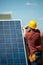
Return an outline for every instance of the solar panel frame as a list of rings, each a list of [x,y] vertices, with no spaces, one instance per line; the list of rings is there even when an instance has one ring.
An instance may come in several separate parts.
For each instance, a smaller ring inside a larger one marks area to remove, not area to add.
[[[7,20],[0,20],[0,21],[6,21],[9,22],[9,21],[20,21],[21,24],[22,24],[22,22],[21,19],[7,19]],[[23,39],[23,46],[24,46],[25,58],[26,59],[26,65],[28,65],[27,61],[26,50],[25,49],[24,39]],[[21,32],[22,32],[22,26],[21,26]],[[22,36],[22,38],[24,37]],[[14,62],[13,60],[12,62]],[[9,49],[8,49],[9,52]],[[6,53],[8,53],[6,52]],[[5,40],[5,39],[4,39]],[[6,55],[7,56],[7,55]],[[6,58],[7,58],[7,57]],[[8,64],[7,64],[8,65]],[[14,64],[13,64],[14,65]],[[19,65],[19,64],[18,65]]]

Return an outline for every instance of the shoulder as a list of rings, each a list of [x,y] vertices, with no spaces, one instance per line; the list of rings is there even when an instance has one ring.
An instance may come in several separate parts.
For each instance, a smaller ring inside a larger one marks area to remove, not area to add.
[[[36,29],[35,32],[40,34],[40,30],[38,29]]]
[[[37,29],[35,31],[35,35],[34,33],[35,38],[40,38],[40,31],[41,30]]]

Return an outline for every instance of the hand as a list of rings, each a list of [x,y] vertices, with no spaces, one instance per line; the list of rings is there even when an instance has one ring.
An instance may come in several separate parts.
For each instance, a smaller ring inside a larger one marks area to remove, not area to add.
[[[34,54],[31,56],[30,54],[29,58],[30,62],[32,62],[36,60],[36,55]]]
[[[23,37],[25,37],[26,31],[25,27],[23,27],[22,30]]]

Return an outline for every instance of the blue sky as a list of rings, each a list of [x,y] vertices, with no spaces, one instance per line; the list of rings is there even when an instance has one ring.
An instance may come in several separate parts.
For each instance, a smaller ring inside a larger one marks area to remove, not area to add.
[[[23,26],[27,25],[28,21],[32,20],[33,19],[37,21],[38,29],[39,27],[40,31],[43,31],[43,0],[0,0],[0,13],[5,12],[12,12],[12,18],[15,19],[22,19],[22,26]]]

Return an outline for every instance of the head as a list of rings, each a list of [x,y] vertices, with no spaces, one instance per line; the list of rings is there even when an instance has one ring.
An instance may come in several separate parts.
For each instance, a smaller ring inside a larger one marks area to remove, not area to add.
[[[34,30],[36,29],[37,25],[35,20],[30,20],[32,21],[29,21],[27,26],[31,29]]]

